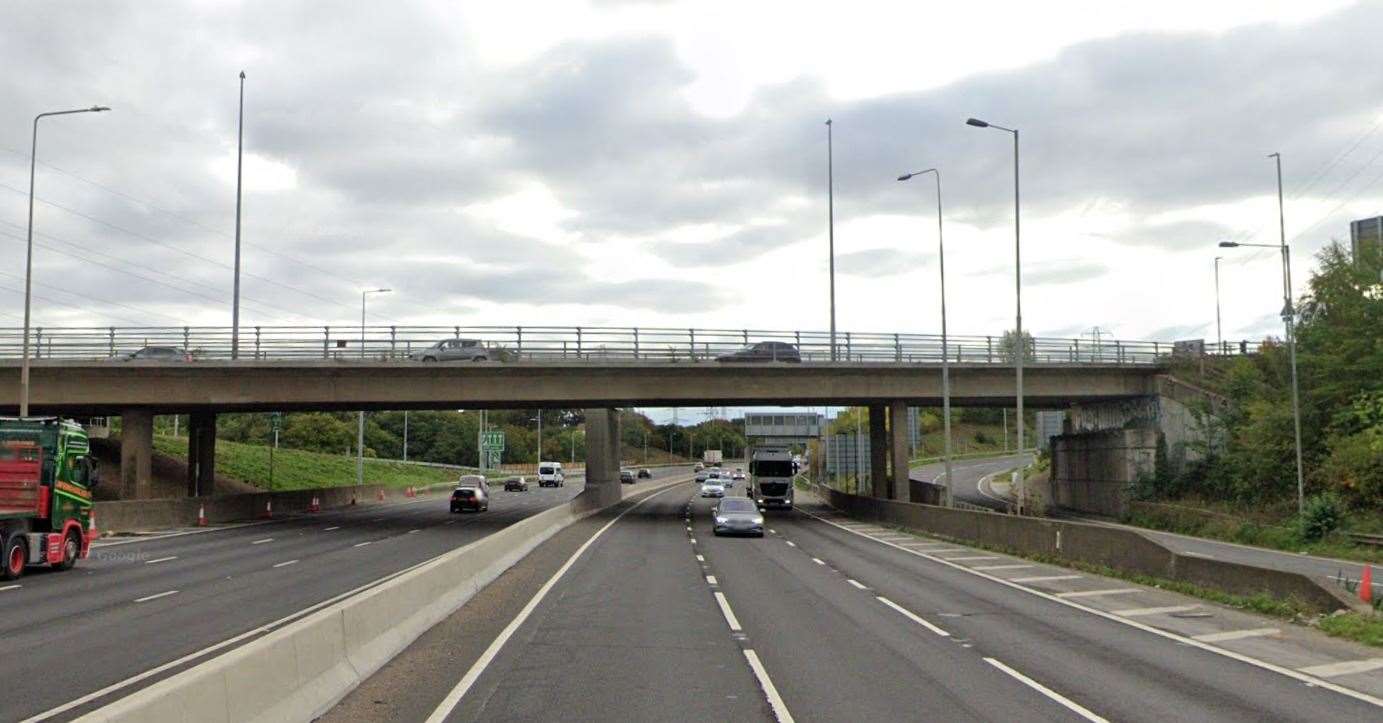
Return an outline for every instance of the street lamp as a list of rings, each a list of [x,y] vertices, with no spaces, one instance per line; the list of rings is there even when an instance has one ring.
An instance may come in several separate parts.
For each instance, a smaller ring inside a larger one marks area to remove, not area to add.
[[[1219,354],[1224,353],[1224,349],[1222,335],[1221,314],[1220,291],[1219,275],[1221,256],[1215,256],[1214,261],[1215,299],[1216,307],[1217,350]]]
[[[825,123],[828,133],[828,248],[830,311],[830,359],[835,362],[837,356],[836,341],[835,286],[834,269],[834,227],[833,204],[833,167],[832,120],[828,119]]]
[[[243,70],[239,74],[239,100],[237,146],[237,175],[234,263],[233,296],[232,343],[231,356],[233,360],[238,358],[241,249],[241,212],[243,149],[243,119],[245,74]]]
[[[903,182],[921,174],[932,173],[936,179],[939,262],[940,272],[942,362],[943,423],[944,427],[944,459],[946,483],[943,504],[949,507],[951,503],[951,492],[952,454],[949,376],[949,357],[947,327],[942,209],[941,178],[937,168],[930,168],[925,170],[902,175],[896,180]],[[893,424],[898,424],[900,420],[895,420]]]
[[[1017,447],[1021,452],[1024,441],[1024,417],[1023,369],[1026,345],[1023,335],[1021,305],[1021,251],[1019,161],[1019,131],[992,124],[976,118],[970,118],[965,122],[971,126],[981,128],[991,128],[1012,134],[1014,146],[1015,255],[1016,320],[1015,329],[1017,353],[1016,358],[1016,375]]]
[[[30,376],[29,340],[30,332],[33,240],[33,218],[37,136],[39,120],[45,117],[80,113],[109,111],[110,108],[103,106],[94,106],[87,108],[41,113],[34,117],[31,151],[31,168],[29,196],[24,305],[24,333],[22,345],[23,350],[21,372],[20,417],[29,416]]]
[[[1301,432],[1301,425],[1295,331],[1290,262],[1290,249],[1285,238],[1285,214],[1282,185],[1281,158],[1279,152],[1267,156],[1275,159],[1276,163],[1279,209],[1280,244],[1252,244],[1226,241],[1219,244],[1221,248],[1255,247],[1264,248],[1276,248],[1280,250],[1283,267],[1283,283],[1284,305],[1281,312],[1288,344],[1291,370],[1297,491],[1299,516],[1304,512],[1304,471]]]
[[[365,413],[362,409],[358,414],[357,457],[357,481],[360,486],[364,486],[363,463],[363,450]],[[389,293],[392,289],[384,288],[362,291],[361,318],[361,341],[360,358],[365,358],[365,340],[366,301],[369,294],[380,293]]]

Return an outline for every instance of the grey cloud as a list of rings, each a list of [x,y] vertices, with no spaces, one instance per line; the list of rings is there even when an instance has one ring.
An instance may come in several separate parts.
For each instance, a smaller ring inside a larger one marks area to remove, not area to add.
[[[1089,280],[1100,276],[1108,272],[1108,267],[1103,264],[1095,262],[1063,261],[1062,262],[1033,264],[1025,265],[1023,279],[1025,285],[1038,286],[1050,284],[1066,284]]]
[[[880,277],[912,272],[933,258],[928,255],[904,252],[896,249],[878,248],[838,255],[836,259],[836,270],[842,274]]]

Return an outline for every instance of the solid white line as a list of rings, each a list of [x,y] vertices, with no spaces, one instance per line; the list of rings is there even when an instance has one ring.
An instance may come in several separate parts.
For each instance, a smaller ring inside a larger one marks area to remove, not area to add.
[[[1199,605],[1179,605],[1177,606],[1170,606],[1139,608],[1116,610],[1111,611],[1113,614],[1128,617],[1141,617],[1162,614],[1166,614],[1191,611],[1199,608]]]
[[[178,556],[166,556],[168,557],[159,558],[151,560],[146,561],[145,564],[148,565],[155,564],[178,559]]]
[[[1061,598],[1074,598],[1098,596],[1124,594],[1143,592],[1139,589],[1125,588],[1119,589],[1107,589],[1080,591],[1056,593],[1055,596]]]
[[[943,629],[927,621],[889,599],[878,595],[876,599],[918,624],[926,628],[932,632],[940,636],[949,637],[949,633]]]
[[[1363,692],[1333,683],[1322,678],[1301,673],[1293,669],[1223,648],[1176,633],[1145,624],[1133,619],[1125,618],[1091,607],[987,573],[949,562],[943,558],[890,543],[879,542],[903,552],[927,559],[965,573],[986,579],[997,584],[1030,594],[1073,609],[1145,632],[1152,635],[1193,647],[1266,670],[1376,706],[1383,708],[1383,699]],[[797,512],[832,526],[867,539],[873,539],[825,519],[811,512],[798,508]]]
[[[999,570],[1026,569],[1035,567],[1034,565],[1024,564],[1005,564],[1003,565],[999,565],[977,566],[972,569],[990,571]]]
[[[1373,658],[1361,660],[1339,662],[1298,668],[1299,672],[1322,677],[1333,677],[1370,671],[1376,669],[1383,668],[1383,658]]]
[[[1234,640],[1246,638],[1266,636],[1279,634],[1281,631],[1277,628],[1258,628],[1233,631],[1229,631],[1191,636],[1196,640],[1204,642],[1217,642]]]
[[[707,575],[705,578],[708,584],[712,585],[716,585],[718,584],[715,576],[711,575]]]
[[[14,584],[12,585],[4,586],[0,586],[0,591],[5,591],[9,590],[18,589],[23,586],[19,584]]]
[[[847,582],[858,589],[869,589],[865,585],[853,579],[848,579],[847,577]]]
[[[471,667],[466,674],[438,705],[427,719],[425,723],[440,723],[446,719],[508,641],[584,552],[612,526],[624,516],[649,500],[678,487],[672,486],[641,499],[599,529],[575,551],[572,555],[535,594],[519,613],[500,633]]]
[[[742,629],[738,620],[730,607],[726,598],[723,593],[718,591],[713,594],[732,632],[741,632]]]
[[[369,545],[374,541],[365,541],[363,542],[357,543],[352,547],[360,547],[368,545]]]
[[[795,547],[797,546],[793,541],[787,540],[785,541],[788,546]]]
[[[272,542],[275,538],[265,538],[251,542],[252,545],[257,545]]]
[[[999,661],[993,658],[985,657],[985,661],[1010,676],[1070,710],[1088,721],[1106,723],[1105,719],[1065,697],[1057,693]]]
[[[295,564],[299,562],[299,560],[295,559],[293,560],[287,561],[275,564],[272,568],[280,568],[288,566]]]
[[[743,652],[773,711],[775,718],[781,723],[793,723],[794,720],[755,652],[746,648]]]
[[[331,531],[336,530],[341,528],[338,526],[330,526],[332,527],[327,527],[322,531]]]
[[[812,560],[815,563],[819,565],[825,565],[825,562],[818,558],[813,557]]]
[[[971,561],[994,560],[1002,559],[1000,556],[969,556],[965,557],[949,557],[945,559],[955,561]]]
[[[1037,576],[1017,578],[1013,578],[1010,582],[1021,583],[1041,582],[1050,581],[1058,581],[1080,579],[1085,576],[1080,575],[1050,575],[1046,576]]]
[[[133,601],[136,603],[140,603],[157,599],[177,594],[179,590],[172,590],[140,598]]]

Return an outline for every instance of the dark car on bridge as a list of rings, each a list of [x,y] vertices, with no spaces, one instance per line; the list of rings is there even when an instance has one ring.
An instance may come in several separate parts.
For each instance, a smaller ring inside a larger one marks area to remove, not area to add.
[[[800,363],[801,359],[800,353],[797,347],[790,343],[774,341],[761,341],[744,347],[734,352],[718,356],[716,360],[722,362],[777,362]]]
[[[186,350],[175,346],[146,346],[132,353],[111,357],[111,361],[150,361],[173,362],[193,362],[193,355]]]

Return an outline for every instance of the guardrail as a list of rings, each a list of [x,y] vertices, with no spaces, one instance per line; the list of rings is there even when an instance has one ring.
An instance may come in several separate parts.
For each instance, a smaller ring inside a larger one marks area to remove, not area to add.
[[[640,360],[678,362],[712,360],[758,342],[778,342],[789,345],[769,354],[797,354],[803,362],[845,361],[850,362],[937,363],[942,359],[941,336],[925,334],[837,332],[833,351],[829,332],[777,330],[611,327],[496,326],[241,326],[237,358],[259,360],[359,359],[373,361],[422,360],[424,350],[445,339],[476,339],[476,354],[504,360]],[[89,360],[122,357],[149,346],[170,346],[189,351],[195,359],[232,359],[231,327],[34,327],[29,334],[33,358]],[[1175,351],[1171,342],[1030,337],[1025,358],[1026,363],[1159,364]],[[966,335],[948,337],[948,357],[956,364],[1011,364],[1017,355],[1011,337]],[[23,330],[0,327],[0,358],[19,358],[22,354]],[[1222,345],[1217,354],[1226,355],[1249,351],[1248,345]]]

